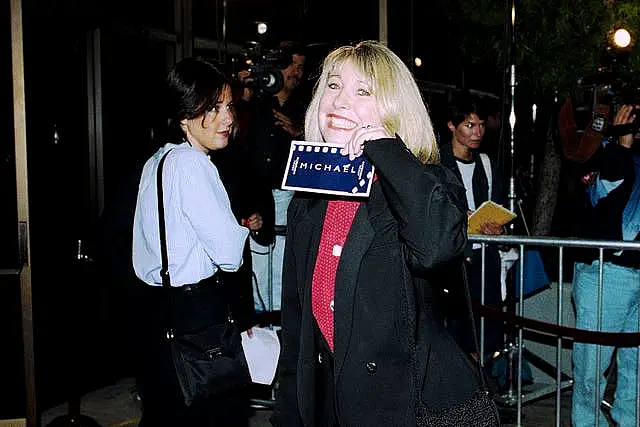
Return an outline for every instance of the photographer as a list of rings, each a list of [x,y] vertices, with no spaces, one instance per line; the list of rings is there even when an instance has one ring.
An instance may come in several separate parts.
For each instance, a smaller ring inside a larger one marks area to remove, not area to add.
[[[601,146],[596,153],[591,171],[583,178],[591,203],[584,216],[584,237],[594,239],[640,241],[640,156],[633,146],[640,122],[639,105],[622,105],[615,117],[612,129],[613,141]],[[602,308],[602,332],[638,332],[638,307],[640,295],[640,253],[636,251],[622,251],[606,250],[604,254]],[[573,348],[574,386],[573,390],[572,419],[574,426],[595,425],[595,402],[602,402],[606,383],[605,371],[611,362],[615,347],[601,346],[600,367],[596,366],[597,345],[575,342]],[[576,263],[574,269],[573,296],[576,314],[576,327],[585,330],[597,330],[600,313],[598,303],[599,264],[597,251],[589,251],[582,262]],[[619,426],[636,425],[637,347],[619,347],[617,351],[617,383],[611,416]],[[600,425],[608,425],[603,413],[599,411]],[[595,390],[596,375],[600,375],[600,390]]]
[[[282,74],[282,82],[273,77],[273,85],[264,84],[249,70],[239,71],[238,78],[244,88],[238,107],[243,112],[239,115],[244,119],[240,124],[245,149],[257,170],[259,177],[269,181],[272,189],[279,189],[280,187],[291,140],[302,136],[305,105],[292,97],[293,92],[299,85],[304,75],[305,56],[301,47],[292,43],[281,43],[279,48],[272,55],[274,70]]]
[[[269,185],[273,196],[275,207],[275,225],[286,226],[286,211],[294,192],[280,190],[292,139],[303,139],[303,126],[306,104],[297,96],[295,90],[301,82],[304,75],[305,54],[302,46],[289,42],[282,42],[275,51],[271,52],[264,64],[259,64],[259,69],[280,74],[271,76],[255,75],[250,71],[239,71],[238,79],[243,89],[241,98],[238,102],[239,136],[246,158],[256,177],[256,185]],[[269,283],[268,246],[263,246],[251,240],[252,248],[254,254],[254,270],[260,294],[255,305],[257,310],[279,310],[280,306],[282,259],[284,247],[284,236],[277,236],[272,263],[272,285],[273,307],[267,307]]]

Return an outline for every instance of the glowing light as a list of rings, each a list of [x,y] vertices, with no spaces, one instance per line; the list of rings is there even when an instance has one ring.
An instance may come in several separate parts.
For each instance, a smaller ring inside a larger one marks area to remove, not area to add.
[[[533,123],[535,123],[537,115],[537,106],[538,105],[534,104],[532,106],[532,115]]]
[[[422,65],[422,61],[421,58],[417,57],[414,60],[414,62],[416,67],[420,67]]]
[[[264,22],[259,22],[257,25],[257,33],[261,35],[266,33],[267,31],[267,24]]]
[[[621,29],[616,30],[613,37],[614,41],[614,42],[617,47],[624,48],[628,47],[631,41],[631,37],[629,32],[625,29],[623,28],[619,28]]]

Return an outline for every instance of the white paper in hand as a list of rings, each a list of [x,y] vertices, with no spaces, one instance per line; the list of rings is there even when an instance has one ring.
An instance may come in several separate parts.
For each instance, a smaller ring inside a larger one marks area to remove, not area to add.
[[[252,381],[255,383],[269,385],[273,382],[275,375],[279,358],[280,350],[280,345],[279,340],[275,331],[268,328],[252,327],[253,335],[250,339],[246,332],[241,332],[242,344]]]

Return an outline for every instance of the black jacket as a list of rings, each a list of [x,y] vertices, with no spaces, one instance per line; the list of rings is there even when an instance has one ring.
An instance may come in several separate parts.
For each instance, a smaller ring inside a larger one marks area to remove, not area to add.
[[[479,155],[474,152],[473,160],[475,163],[474,173],[472,178],[474,199],[477,208],[488,199],[488,179],[486,175],[483,163]],[[501,175],[493,161],[491,161],[492,179],[491,200],[501,205],[505,202],[505,198],[503,180]],[[462,178],[452,149],[451,142],[440,146],[441,164],[451,170],[456,176],[462,185]],[[465,197],[465,205],[467,203]]]
[[[346,426],[415,426],[414,408],[419,389],[430,406],[437,410],[463,399],[477,386],[476,369],[432,314],[429,295],[436,284],[433,269],[460,255],[466,243],[466,213],[463,205],[464,193],[453,176],[440,166],[420,164],[399,139],[383,139],[365,144],[364,154],[375,166],[378,179],[372,186],[371,195],[359,208],[342,251],[335,282],[335,350],[334,357],[335,399],[339,424]],[[279,368],[280,385],[274,417],[275,424],[283,427],[314,426],[318,396],[315,386],[324,379],[316,378],[319,350],[314,337],[317,327],[311,310],[311,283],[328,200],[318,196],[298,193],[289,206],[289,223],[283,273],[283,345]],[[428,330],[417,329],[416,286],[424,289]],[[428,366],[425,375],[418,375],[416,341],[426,343]]]

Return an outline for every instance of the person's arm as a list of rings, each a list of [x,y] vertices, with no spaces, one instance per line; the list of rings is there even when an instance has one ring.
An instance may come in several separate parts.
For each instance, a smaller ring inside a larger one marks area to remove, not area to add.
[[[634,141],[634,137],[632,133],[621,135],[616,143],[611,143],[599,152],[598,160],[595,171],[592,171],[582,179],[587,185],[587,191],[593,208],[604,199],[608,199],[612,192],[621,186],[624,182],[636,179],[633,161],[633,156],[630,149]],[[614,120],[614,126],[627,126],[636,119],[631,113],[634,107],[630,105],[624,105],[619,111]],[[625,185],[632,185],[632,181]]]
[[[274,125],[282,128],[294,139],[301,139],[304,131],[304,127],[303,122],[296,122],[292,119],[281,112],[274,109],[273,113],[276,120]]]
[[[376,168],[376,172],[390,207],[398,220],[400,237],[407,246],[413,259],[411,268],[425,270],[432,268],[457,256],[463,252],[466,242],[467,213],[465,207],[465,196],[464,189],[458,182],[452,172],[439,165],[421,164],[398,137],[397,139],[381,139],[369,142],[364,145],[364,153]]]
[[[282,278],[282,347],[278,367],[278,377],[279,385],[274,413],[271,422],[278,427],[292,427],[303,426],[300,418],[297,395],[297,369],[300,341],[300,326],[302,315],[296,277],[297,266],[294,252],[289,241],[296,237],[289,233],[285,246],[284,263]],[[295,198],[289,206],[288,217],[292,219],[289,223],[294,223],[296,203]]]
[[[608,181],[623,179],[627,178],[635,174],[633,164],[633,158],[630,150],[634,142],[634,137],[629,127],[629,133],[621,134],[618,138],[617,144],[615,143],[609,144],[603,152],[600,165],[600,178],[610,180]],[[640,118],[636,118],[632,113],[634,105],[624,105],[619,110],[613,122],[614,127],[624,127],[629,125]]]
[[[176,176],[172,179],[178,180],[178,190],[182,201],[183,211],[203,245],[207,254],[214,264],[224,271],[235,271],[241,266],[243,249],[249,230],[239,225],[231,209],[229,199],[215,167],[206,156],[194,151],[182,152],[180,156],[168,156],[166,168],[170,169],[170,162],[177,162],[175,169]]]

